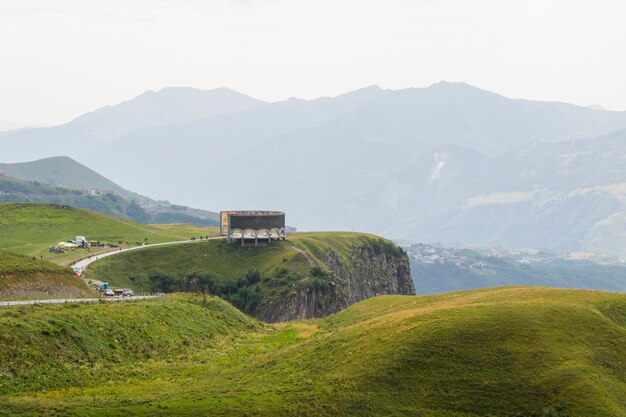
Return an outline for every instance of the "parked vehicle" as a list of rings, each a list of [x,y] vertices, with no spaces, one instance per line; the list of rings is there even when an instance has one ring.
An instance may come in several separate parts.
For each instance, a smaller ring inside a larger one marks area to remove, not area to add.
[[[103,292],[105,296],[115,296],[115,294],[113,290],[111,289],[105,289],[107,290],[103,290],[105,291]]]
[[[130,297],[134,294],[132,289],[124,289],[122,293],[122,296],[126,297]]]

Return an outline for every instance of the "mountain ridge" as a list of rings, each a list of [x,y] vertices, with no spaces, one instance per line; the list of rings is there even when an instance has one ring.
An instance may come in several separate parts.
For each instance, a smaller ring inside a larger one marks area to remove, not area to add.
[[[463,83],[443,82],[426,87],[391,90],[370,86],[334,97],[266,103],[198,119],[124,131],[107,143],[73,142],[67,155],[80,154],[82,162],[126,188],[164,200],[176,200],[188,206],[207,208],[265,206],[287,211],[300,230],[353,229],[416,241],[459,240],[466,243],[534,246],[545,245],[551,249],[610,249],[614,245],[626,247],[626,237],[614,231],[601,237],[616,222],[607,220],[620,210],[620,193],[606,191],[609,184],[598,173],[604,168],[600,157],[605,135],[626,129],[626,112],[601,111],[563,103],[513,99]],[[556,154],[549,160],[532,150],[535,146],[549,153],[560,149],[574,159],[578,151],[595,155],[580,167],[560,163]],[[20,153],[20,142],[31,152],[45,152],[14,134],[0,136],[0,143],[8,153]],[[615,164],[608,176],[618,183],[624,182],[621,166]],[[523,206],[535,196],[543,197],[542,204]],[[591,179],[606,190],[586,190]],[[562,165],[563,170],[549,170],[549,163]],[[53,141],[57,152],[67,146]],[[558,229],[550,239],[547,226]],[[580,190],[579,194],[570,196],[564,190]],[[578,178],[568,175],[569,169],[578,172]],[[535,214],[523,216],[523,210],[530,210]],[[596,150],[589,144],[598,139]],[[148,99],[157,93],[145,93]]]

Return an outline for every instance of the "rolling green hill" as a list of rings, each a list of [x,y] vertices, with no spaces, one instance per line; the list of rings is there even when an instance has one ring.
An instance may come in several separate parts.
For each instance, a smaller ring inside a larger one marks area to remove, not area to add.
[[[188,223],[203,227],[219,225],[218,213],[172,204],[166,201],[156,201],[125,189],[89,168],[68,157],[59,156],[29,162],[8,164],[0,162],[0,169],[6,176],[0,176],[0,201],[21,202],[41,202],[68,205],[79,208],[85,208],[147,224]],[[103,196],[91,196],[88,191],[93,189],[102,192]]]
[[[47,252],[47,248],[63,240],[73,239],[78,235],[84,236],[88,239],[116,243],[121,242],[125,246],[127,241],[132,245],[145,239],[150,243],[155,243],[188,239],[192,236],[208,235],[216,231],[211,228],[202,228],[186,225],[144,225],[95,212],[66,206],[24,203],[0,203],[0,248],[15,252],[40,257],[60,264],[89,254],[81,250],[72,253],[59,255]]]
[[[89,195],[88,191],[83,189],[53,186],[37,182],[24,181],[16,178],[0,176],[0,202],[27,202],[65,205],[97,211],[106,214],[143,223],[153,223],[156,219],[149,213],[135,202],[126,199],[118,195],[110,193],[97,196]]]
[[[479,290],[433,296],[385,296],[367,300],[328,318],[266,326],[245,317],[218,299],[175,295],[170,300],[114,305],[49,306],[0,311],[0,415],[81,415],[350,416],[420,416],[445,417],[522,416],[617,417],[626,415],[626,294],[525,287]]]
[[[68,157],[62,156],[57,156],[29,162],[6,164],[8,163],[0,163],[0,168],[4,171],[5,175],[21,179],[27,181],[34,181],[45,184],[54,185],[60,184],[71,188],[94,189],[98,189],[110,191],[129,200],[141,201],[149,199],[127,190],[94,171]]]
[[[76,277],[70,269],[58,266],[49,262],[37,260],[30,257],[0,250],[0,300],[50,298],[65,298],[93,296],[93,292],[89,290],[82,280]]]
[[[85,277],[107,281],[113,285],[146,291],[185,292],[206,292],[223,297],[248,313],[267,321],[282,321],[298,318],[318,317],[337,311],[363,299],[382,294],[414,294],[406,254],[391,242],[373,235],[343,232],[292,233],[286,241],[278,241],[266,246],[242,247],[220,240],[172,246],[148,248],[142,251],[130,252],[98,261],[88,268]]]
[[[80,188],[71,188],[60,186],[54,186],[34,181],[26,181],[11,177],[0,176],[0,202],[28,202],[64,205],[91,210],[125,219],[147,224],[164,224],[183,223],[192,224],[203,227],[218,225],[212,213],[181,206],[174,205],[164,202],[145,201],[137,202],[109,192],[98,195],[90,195],[88,190]]]

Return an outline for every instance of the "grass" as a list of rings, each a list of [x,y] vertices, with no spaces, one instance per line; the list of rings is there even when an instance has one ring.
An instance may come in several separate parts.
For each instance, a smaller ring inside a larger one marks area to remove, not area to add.
[[[85,286],[84,282],[75,276],[69,268],[64,268],[51,263],[26,256],[0,250],[0,300],[6,300],[28,298],[42,298],[75,297],[93,296],[92,292]]]
[[[85,250],[79,250],[61,255],[48,252],[47,248],[59,242],[74,238],[78,235],[84,236],[89,240],[96,240],[113,243],[128,242],[132,245],[145,239],[150,243],[185,240],[193,236],[215,235],[218,230],[214,228],[202,228],[186,225],[145,225],[91,211],[64,206],[27,203],[0,203],[0,248],[23,254],[42,258],[53,262],[66,264],[73,260],[90,255]]]
[[[433,296],[384,296],[364,301],[328,318],[267,326],[248,318],[218,299],[176,295],[171,300],[121,305],[50,306],[0,311],[0,415],[129,415],[388,416],[414,415],[425,416],[624,416],[626,412],[626,294],[527,287],[478,290]]]

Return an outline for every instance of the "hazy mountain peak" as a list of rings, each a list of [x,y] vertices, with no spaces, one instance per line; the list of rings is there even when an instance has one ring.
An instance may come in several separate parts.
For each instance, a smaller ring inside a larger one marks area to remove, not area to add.
[[[479,90],[478,88],[471,85],[465,82],[455,82],[443,80],[430,85],[428,88],[433,89],[474,89]]]
[[[487,90],[485,90],[480,88],[464,82],[452,82],[443,80],[429,86],[427,90],[436,91],[440,91],[448,93],[456,94],[469,95],[481,96],[500,97],[505,97],[501,95]]]
[[[381,87],[375,84],[373,84],[353,91],[349,93],[345,93],[347,94],[364,93],[369,92],[367,93],[376,92],[380,92],[385,90],[381,88]]]
[[[3,119],[0,119],[0,133],[1,131],[5,131],[14,130],[23,127],[23,126],[13,123]]]
[[[345,100],[360,100],[372,98],[377,96],[385,91],[377,85],[371,85],[366,87],[362,88],[340,95],[335,98]]]
[[[181,123],[197,119],[206,118],[221,114],[240,111],[263,104],[264,102],[227,88],[218,88],[210,90],[204,90],[188,87],[168,87],[157,91],[149,90],[132,99],[125,101],[113,106],[106,106],[81,116],[68,123],[69,126],[79,126],[83,129],[87,128],[89,131],[98,132],[99,139],[107,140],[136,129]]]

